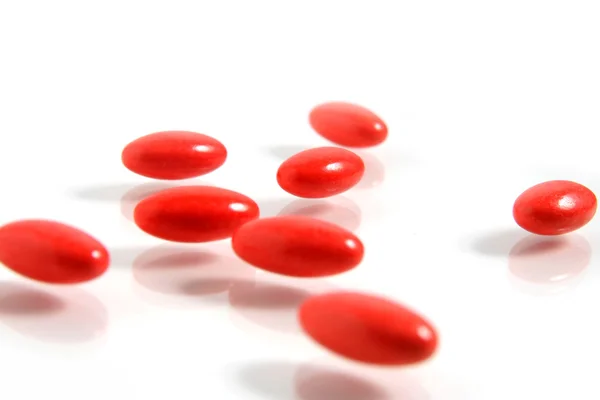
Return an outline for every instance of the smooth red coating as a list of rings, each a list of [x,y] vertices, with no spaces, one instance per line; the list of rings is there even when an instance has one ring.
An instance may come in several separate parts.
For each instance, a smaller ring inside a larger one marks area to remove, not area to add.
[[[149,234],[168,241],[193,243],[214,241],[229,238],[238,227],[259,217],[259,206],[250,198],[239,193],[225,189],[209,186],[182,186],[161,191],[142,200],[136,207],[134,211],[134,220],[140,229]]]
[[[281,188],[293,195],[305,198],[321,198],[333,196],[344,192],[356,185],[361,179],[364,173],[365,167],[362,159],[351,151],[335,147],[320,147],[303,151],[294,155],[282,163],[277,172],[277,180]]]
[[[295,277],[320,277],[338,274],[352,269],[362,261],[364,250],[363,245],[359,238],[349,231],[336,225],[320,220],[303,216],[284,216],[259,219],[244,225],[235,232],[232,237],[232,247],[236,254],[246,262],[258,268],[274,273]]]
[[[110,258],[107,249],[97,240],[86,233],[74,227],[58,222],[46,220],[23,220],[10,223],[0,227],[0,262],[15,272],[26,277],[42,282],[60,284],[71,284],[89,281],[103,274],[109,266]]]
[[[122,161],[126,168],[137,174],[150,178],[166,180],[179,180],[197,177],[213,171],[222,165],[228,156],[225,146],[217,140],[209,136],[199,133],[184,131],[166,131],[151,134],[138,138],[127,145],[122,152]]]
[[[330,102],[315,107],[311,112],[309,116],[309,121],[313,129],[322,136],[332,142],[342,146],[360,148],[372,147],[380,144],[387,139],[388,129],[383,120],[371,111],[361,106],[354,104],[342,102]]]
[[[432,356],[436,349],[438,341],[437,333],[430,323],[414,312],[401,305],[381,297],[353,292],[334,292],[311,297],[300,306],[298,317],[303,330],[318,343],[338,355],[364,363],[393,366],[412,364],[423,361]]]
[[[526,190],[515,201],[513,209],[513,216],[518,225],[524,229],[535,234],[544,235],[559,235],[574,231],[584,226],[594,217],[597,207],[597,199],[593,192],[585,186],[571,181],[557,180],[538,184]]]

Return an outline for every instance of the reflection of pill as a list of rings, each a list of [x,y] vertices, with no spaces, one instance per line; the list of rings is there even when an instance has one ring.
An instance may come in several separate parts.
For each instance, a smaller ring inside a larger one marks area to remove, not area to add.
[[[373,364],[386,365],[405,365],[424,361],[434,354],[438,341],[435,329],[419,315],[401,305],[380,297],[364,294],[348,292],[334,292],[311,297],[302,304],[299,310],[299,318],[302,328],[313,340],[337,354],[356,361]]]
[[[206,242],[224,239],[230,237],[235,229],[247,222],[257,218],[259,214],[258,206],[253,200],[242,194],[221,188],[206,186],[182,186],[161,191],[142,200],[136,207],[134,211],[134,219],[139,228],[151,235],[166,240],[177,242]]]
[[[341,148],[331,147],[321,147],[303,151],[291,157],[282,163],[277,173],[277,180],[282,189],[295,196],[306,198],[324,198],[342,193],[354,186],[360,181],[364,173],[365,166],[361,158],[353,152]]]
[[[509,269],[512,274],[526,281],[541,284],[555,284],[573,280],[581,274],[590,263],[592,250],[590,244],[585,238],[575,233],[570,235],[560,236],[545,236],[531,235],[521,240],[509,251]]]
[[[518,225],[530,232],[541,235],[559,235],[574,231],[586,225],[594,216],[597,208],[597,199],[593,192],[586,187],[575,182],[560,180],[555,180],[538,184],[528,189],[519,196],[514,203],[513,216]]]
[[[380,144],[387,138],[388,132],[386,124],[375,114],[371,111],[361,106],[349,103],[339,102],[331,102],[316,106],[310,113],[309,120],[312,127],[317,133],[332,142],[342,146],[351,147],[362,148],[375,146]]]
[[[244,225],[235,232],[232,238],[232,245],[235,252],[241,259],[258,268],[278,274],[297,277],[318,277],[334,275],[350,270],[359,264],[363,258],[364,250],[363,244],[353,233],[339,226],[317,219],[301,216],[283,216],[256,220]]]
[[[128,144],[122,152],[122,162],[130,170],[140,175],[155,179],[172,180],[186,179],[200,176],[215,170],[225,162],[227,155],[226,147],[217,140],[209,136],[198,133],[183,131],[166,131],[155,133],[141,137]]]
[[[338,225],[353,232],[359,227],[361,220],[361,211],[357,205],[349,199],[341,196],[337,196],[333,199],[323,200],[299,199],[292,202],[282,209],[277,216],[305,216],[318,219]]]
[[[35,280],[50,283],[70,284],[83,282],[91,280],[103,274],[109,266],[109,254],[105,247],[98,241],[86,233],[78,229],[59,222],[44,220],[23,220],[10,223],[0,228],[0,262],[12,270],[22,275]]]

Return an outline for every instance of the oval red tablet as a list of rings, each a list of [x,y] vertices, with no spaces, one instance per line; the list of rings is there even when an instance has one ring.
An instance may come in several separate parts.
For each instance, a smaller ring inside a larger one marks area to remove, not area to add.
[[[293,195],[305,198],[324,198],[342,193],[356,185],[361,179],[364,173],[365,167],[361,158],[353,152],[341,148],[331,147],[321,147],[303,151],[291,157],[282,163],[277,173],[277,180],[281,188]]]
[[[48,283],[67,284],[79,283],[91,280],[101,275],[107,270],[109,263],[109,255],[107,250],[100,242],[81,230],[58,222],[43,220],[23,220],[10,223],[0,227],[0,262],[12,270],[19,274],[35,280]]]
[[[362,242],[352,233],[336,225],[317,219],[301,216],[286,216],[260,219],[244,225],[235,232],[232,238],[232,247],[236,254],[246,262],[258,268],[275,273],[295,277],[320,277],[334,275],[350,270],[359,264],[363,258],[364,250]]]
[[[384,121],[371,111],[361,106],[355,104],[340,102],[330,102],[315,107],[311,112],[309,118],[310,123],[314,130],[322,136],[332,142],[342,146],[351,147],[362,148],[375,146],[380,144],[387,138],[388,130]]]
[[[424,318],[399,304],[383,298],[364,294],[348,292],[335,292],[312,297],[305,301],[299,309],[299,320],[304,331],[318,343],[336,354],[359,362],[382,365],[405,365],[423,361],[432,356],[436,349],[438,340],[436,331]]]
[[[184,186],[164,190],[146,198],[137,205],[134,211],[134,220],[138,227],[149,234],[162,239],[177,242],[206,242],[224,239],[230,237],[235,229],[247,222],[259,217],[259,207],[253,200],[246,196],[236,192],[216,187],[204,186]]]
[[[122,161],[126,168],[137,174],[150,178],[166,180],[175,180],[186,179],[200,176],[215,170],[225,162],[227,155],[226,147],[217,140],[209,136],[203,134],[185,131],[165,131],[151,134],[141,137],[128,144],[122,152]]]
[[[530,232],[541,235],[559,235],[574,231],[584,226],[594,217],[597,207],[597,199],[593,192],[585,186],[574,182],[562,180],[556,180],[538,184],[526,190],[515,201],[513,209],[513,216],[518,225]]]

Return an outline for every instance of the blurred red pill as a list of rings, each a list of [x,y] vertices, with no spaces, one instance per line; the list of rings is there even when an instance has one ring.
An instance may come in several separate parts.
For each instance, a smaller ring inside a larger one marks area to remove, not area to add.
[[[277,173],[277,180],[282,189],[296,196],[306,198],[324,198],[342,193],[356,185],[361,179],[364,173],[365,167],[361,158],[353,152],[341,148],[331,147],[321,147],[303,151],[291,157],[282,163]]]
[[[91,280],[103,274],[109,266],[109,254],[106,248],[97,240],[79,229],[57,222],[45,220],[20,220],[0,227],[0,262],[18,274],[41,282],[61,284],[73,284]]]
[[[273,273],[295,277],[320,277],[334,275],[350,270],[359,264],[363,258],[364,250],[362,242],[352,233],[336,225],[317,219],[301,216],[283,216],[261,219],[247,223],[237,230],[232,237],[232,247],[236,254],[242,259],[253,266]]]
[[[138,227],[148,234],[165,240],[177,242],[206,242],[220,240],[230,237],[235,229],[247,222],[259,217],[259,207],[253,200],[246,196],[236,192],[216,187],[206,186],[182,186],[161,191],[146,198],[137,205],[134,211],[134,220]]]
[[[165,180],[177,180],[197,177],[215,170],[223,164],[228,156],[225,146],[217,140],[209,136],[198,133],[183,131],[165,131],[151,134],[141,137],[128,144],[122,152],[122,163],[133,172],[146,177]]]
[[[519,226],[530,232],[541,235],[559,235],[574,231],[584,226],[594,217],[597,207],[597,199],[593,192],[585,186],[574,182],[562,180],[556,180],[538,184],[528,189],[519,196],[514,203],[513,214],[515,220]]]
[[[311,112],[309,118],[310,124],[317,133],[332,142],[342,146],[349,147],[362,148],[375,146],[380,144],[387,138],[388,130],[384,121],[371,111],[361,106],[355,104],[340,102],[330,102],[315,107]]]
[[[312,297],[305,301],[299,308],[299,321],[304,331],[318,343],[339,355],[360,362],[388,366],[414,364],[425,360],[432,356],[436,349],[438,341],[436,330],[425,319],[401,305],[380,297],[352,292],[333,292]]]

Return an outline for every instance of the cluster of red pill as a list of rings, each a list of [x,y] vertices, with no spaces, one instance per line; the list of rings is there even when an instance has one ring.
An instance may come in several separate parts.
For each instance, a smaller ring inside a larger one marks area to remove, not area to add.
[[[134,210],[134,221],[141,230],[152,236],[171,242],[202,243],[231,238],[233,252],[248,264],[265,271],[290,277],[315,278],[335,275],[351,270],[362,262],[365,246],[355,234],[334,224],[306,216],[287,216],[260,218],[259,205],[249,197],[227,189],[209,186],[180,186],[155,193],[140,201]],[[298,317],[303,330],[318,343],[339,355],[361,362],[382,365],[405,365],[422,361],[432,356],[437,346],[437,333],[429,322],[406,307],[381,297],[353,292],[340,291],[315,296],[305,301],[298,310]],[[98,240],[75,228],[58,222],[41,220],[20,220],[0,227],[0,262],[21,275],[42,282],[58,284],[73,284],[91,280],[103,274],[110,264],[109,252]],[[130,170],[145,177],[164,180],[180,180],[208,174],[223,165],[228,157],[226,147],[214,138],[194,132],[170,131],[147,135],[128,144],[122,152],[122,163]],[[586,187],[570,181],[551,181],[534,186],[518,197],[514,205],[514,218],[518,225],[534,234],[555,235],[571,232],[588,223],[595,214],[597,203],[595,195]],[[292,195],[304,198],[323,198],[343,193],[357,184],[364,174],[365,166],[360,156],[342,147],[321,147],[303,151],[282,162],[275,177],[281,188]],[[384,142],[388,133],[386,124],[376,115],[363,107],[346,103],[328,103],[315,107],[310,114],[310,124],[317,133],[339,146],[354,148],[372,147]]]

